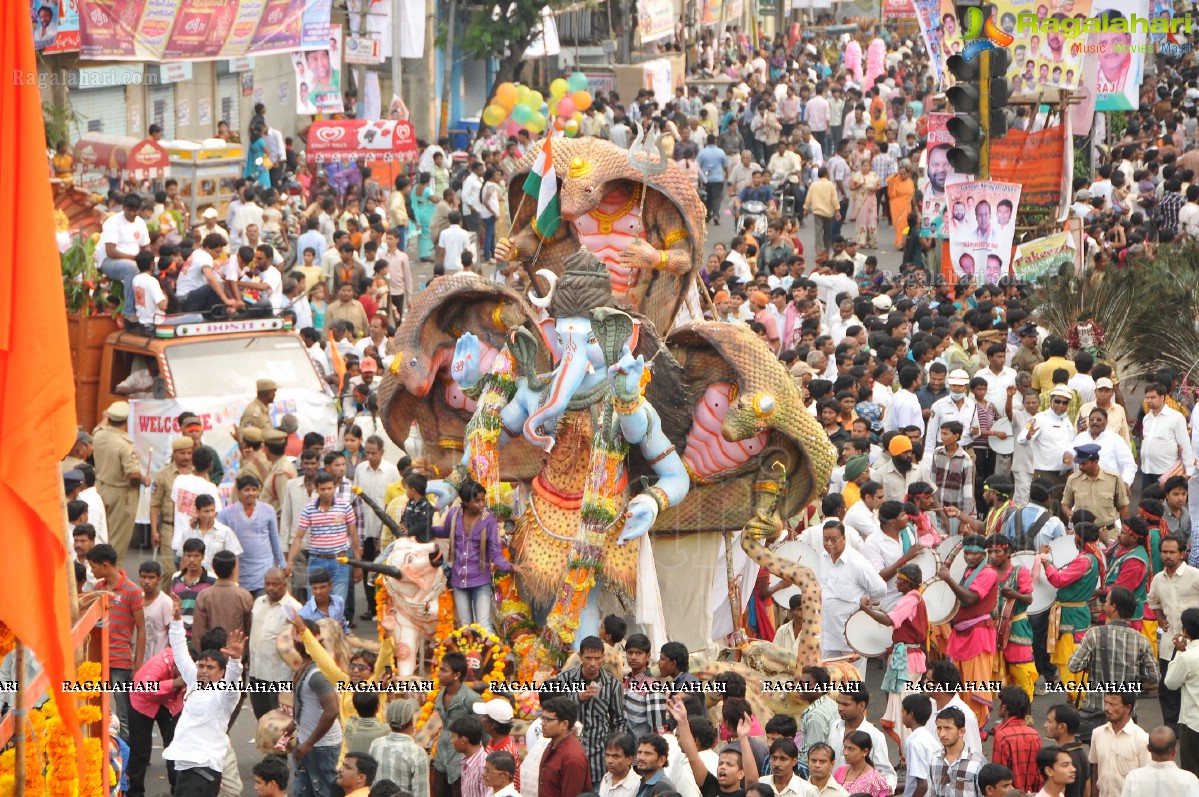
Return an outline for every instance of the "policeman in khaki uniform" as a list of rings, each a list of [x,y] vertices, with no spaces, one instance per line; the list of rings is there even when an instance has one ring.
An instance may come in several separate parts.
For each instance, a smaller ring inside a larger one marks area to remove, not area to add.
[[[116,550],[119,562],[123,559],[131,544],[139,497],[139,486],[149,486],[151,480],[143,473],[127,429],[127,422],[130,410],[128,401],[116,401],[105,410],[108,424],[98,427],[94,433],[93,453],[97,487],[106,511],[110,543]]]
[[[274,400],[277,388],[276,382],[268,378],[257,379],[256,386],[257,394],[255,399],[248,405],[241,418],[239,424],[239,429],[256,428],[263,433],[272,428],[271,418],[269,409]]]
[[[262,500],[275,509],[278,518],[281,514],[282,503],[289,481],[299,476],[295,466],[285,454],[288,438],[288,433],[280,429],[272,428],[265,432],[264,439],[267,460],[270,464],[270,468],[263,483]]]
[[[176,506],[171,494],[174,482],[178,475],[193,473],[192,459],[194,448],[194,441],[186,435],[172,439],[172,461],[156,473],[151,482],[150,491],[150,508],[151,546],[159,552],[165,574],[168,570],[174,572],[174,555],[173,546],[174,524]]]
[[[1093,512],[1101,532],[1111,530],[1118,518],[1126,518],[1130,502],[1127,489],[1118,474],[1101,468],[1099,462],[1101,447],[1095,443],[1074,447],[1074,458],[1079,470],[1068,477],[1062,500],[1062,506],[1070,517],[1076,510],[1083,509]]]
[[[270,469],[270,464],[266,458],[263,446],[264,438],[263,432],[256,427],[250,426],[240,429],[242,441],[240,448],[240,458],[239,469],[234,478],[246,474],[250,474],[256,477],[263,484]]]

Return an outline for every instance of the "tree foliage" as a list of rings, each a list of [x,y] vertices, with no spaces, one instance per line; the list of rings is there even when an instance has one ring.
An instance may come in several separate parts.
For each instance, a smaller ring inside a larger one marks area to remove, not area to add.
[[[461,10],[456,21],[463,51],[481,60],[497,58],[500,63],[493,84],[489,89],[489,96],[494,93],[495,84],[519,80],[524,65],[523,54],[538,35],[542,9],[548,7],[555,10],[565,8],[573,4],[571,0],[500,0],[494,5],[480,5],[460,6]]]

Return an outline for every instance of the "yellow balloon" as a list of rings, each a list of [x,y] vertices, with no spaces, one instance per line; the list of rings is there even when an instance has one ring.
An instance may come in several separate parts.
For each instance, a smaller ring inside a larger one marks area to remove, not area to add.
[[[544,102],[544,97],[539,91],[530,91],[529,98],[527,104],[534,110],[538,110]]]
[[[572,120],[577,123],[581,123],[583,116],[582,112],[576,110],[572,116]]]
[[[525,127],[534,133],[540,133],[545,129],[547,122],[546,118],[539,112],[534,112],[533,114],[525,124]]]
[[[558,98],[551,97],[548,103],[548,109],[551,116],[558,116]]]
[[[520,84],[517,88],[517,100],[516,104],[525,105],[529,105],[530,89],[526,86]]]
[[[565,96],[570,89],[566,80],[562,78],[557,78],[551,82],[550,87],[552,98],[559,99]]]
[[[497,86],[494,100],[494,104],[499,106],[507,112],[511,110],[518,101],[518,89],[512,82],[506,82]]]
[[[482,118],[483,122],[489,125],[494,126],[501,124],[508,115],[508,110],[497,104],[492,104],[485,107],[482,114]]]
[[[592,98],[589,92],[585,90],[574,92],[571,96],[575,106],[578,110],[585,111],[590,108],[592,102]]]
[[[577,135],[580,128],[578,122],[573,119],[566,121],[563,129],[566,135],[572,137]]]

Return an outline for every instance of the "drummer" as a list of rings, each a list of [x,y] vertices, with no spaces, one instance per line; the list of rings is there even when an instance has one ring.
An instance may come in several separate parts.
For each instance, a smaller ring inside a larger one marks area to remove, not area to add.
[[[946,537],[938,526],[936,517],[933,513],[941,509],[935,498],[935,489],[932,484],[922,481],[917,481],[909,485],[906,501],[911,507],[909,514],[912,522],[915,526],[919,541],[927,547],[933,547]]]
[[[996,680],[1003,680],[1005,685],[1020,686],[1033,700],[1038,673],[1033,663],[1032,628],[1028,620],[1027,607],[1032,601],[1032,575],[1028,568],[1013,563],[1011,559],[1011,541],[1002,534],[993,534],[987,538],[989,565],[996,571],[999,581],[999,595],[992,616],[997,625]]]
[[[989,536],[1001,532],[1008,520],[1018,509],[1012,502],[1011,498],[1014,488],[1012,478],[1005,474],[993,474],[986,479],[983,489],[983,499],[988,510],[985,520],[980,521],[976,518],[964,515],[955,507],[946,507],[946,516],[959,519],[961,531],[968,533],[982,534]]]
[[[1149,547],[1150,529],[1143,517],[1135,516],[1124,521],[1115,543],[1106,552],[1107,571],[1103,586],[1105,592],[1115,586],[1123,586],[1132,592],[1136,600],[1136,608],[1132,617],[1128,618],[1130,626],[1139,631],[1143,631],[1144,608],[1151,576]]]
[[[863,596],[880,602],[886,594],[886,584],[860,552],[847,547],[846,531],[842,522],[831,520],[825,523],[823,530],[823,551],[821,555],[820,578],[822,585],[823,611],[822,655],[824,659],[847,655],[854,655],[845,638],[845,625],[850,616],[859,608]],[[865,678],[865,660],[857,656],[852,663]]]
[[[1074,527],[1074,540],[1079,555],[1060,570],[1053,565],[1050,545],[1041,546],[1038,556],[1048,582],[1057,589],[1057,599],[1050,610],[1047,646],[1050,661],[1057,673],[1047,668],[1041,673],[1047,684],[1056,676],[1062,682],[1076,681],[1077,677],[1067,666],[1076,646],[1082,639],[1091,624],[1091,614],[1088,602],[1103,579],[1104,568],[1103,561],[1094,551],[1094,544],[1099,540],[1099,532],[1095,523],[1079,522]]]
[[[888,694],[887,706],[881,722],[884,730],[901,744],[911,731],[905,727],[902,717],[902,701],[907,692],[916,691],[927,666],[925,644],[929,630],[928,613],[920,591],[922,573],[916,564],[905,564],[898,569],[895,579],[901,598],[890,612],[884,611],[864,597],[861,608],[876,621],[892,628],[892,646],[881,688]]]
[[[963,536],[962,555],[966,563],[966,570],[960,583],[954,581],[946,565],[941,564],[937,575],[951,587],[961,606],[952,621],[946,652],[960,671],[963,679],[971,688],[968,704],[977,719],[980,727],[985,726],[992,704],[990,691],[983,688],[992,677],[996,646],[996,628],[992,616],[998,598],[998,573],[987,565],[986,538],[975,533]]]
[[[900,600],[901,592],[898,588],[896,578],[899,570],[927,549],[917,542],[914,530],[909,527],[903,505],[897,501],[884,501],[879,509],[879,522],[881,533],[872,534],[863,545],[862,554],[886,583],[887,591],[881,602],[882,611],[893,611]]]

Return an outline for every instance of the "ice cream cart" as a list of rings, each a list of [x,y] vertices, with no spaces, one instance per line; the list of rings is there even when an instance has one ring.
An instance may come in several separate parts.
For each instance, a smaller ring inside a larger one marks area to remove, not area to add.
[[[192,219],[199,219],[206,208],[214,207],[222,220],[226,217],[228,204],[235,194],[235,181],[244,175],[245,153],[242,145],[213,138],[199,143],[185,140],[165,141],[163,146],[169,157],[172,175],[178,181],[179,193],[186,204]]]

